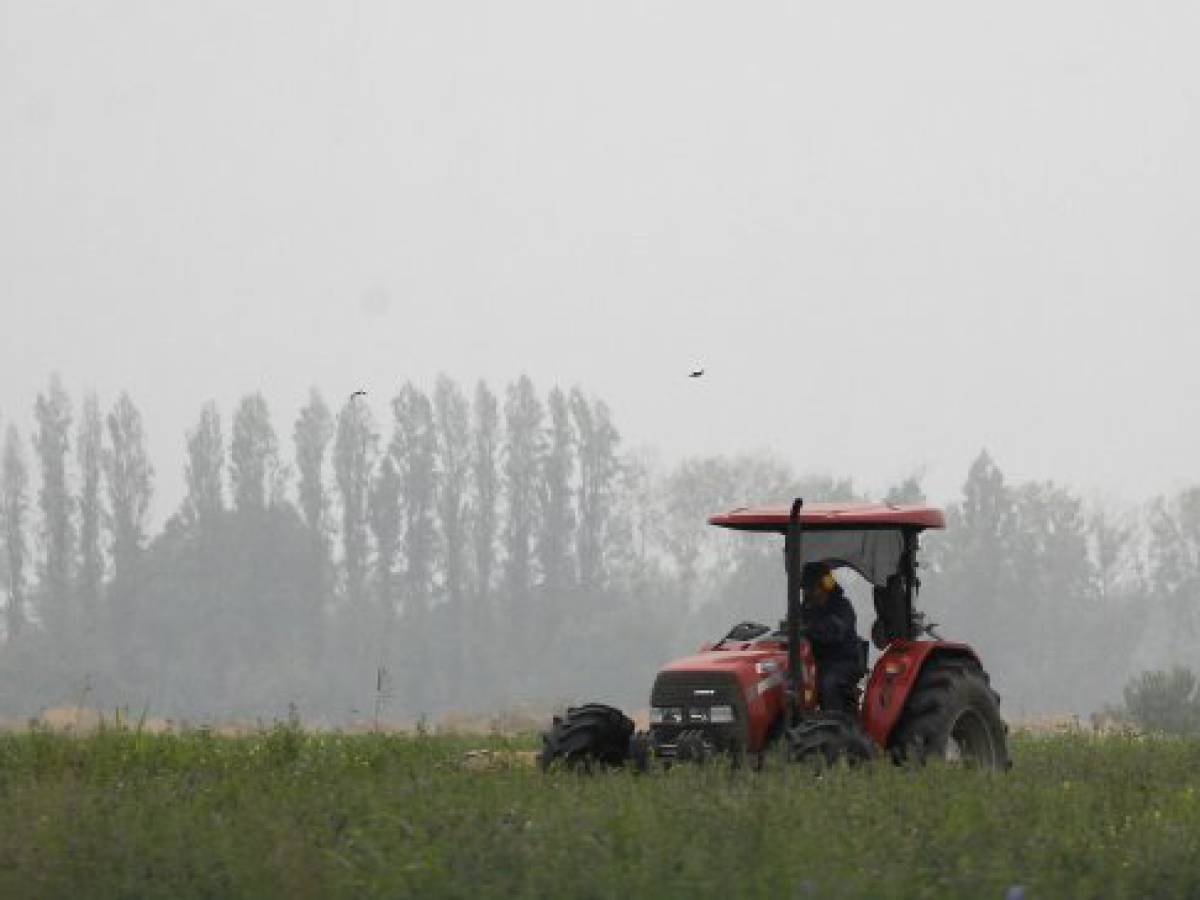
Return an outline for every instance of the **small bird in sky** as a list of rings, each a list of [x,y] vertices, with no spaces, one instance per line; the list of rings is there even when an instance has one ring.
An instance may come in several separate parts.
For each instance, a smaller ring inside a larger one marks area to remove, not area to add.
[[[367,392],[361,389],[354,391],[351,395],[351,400],[360,396],[366,396]]]
[[[688,376],[690,378],[697,378],[701,377],[704,373],[704,368],[700,367],[701,368],[696,368],[691,371]]]

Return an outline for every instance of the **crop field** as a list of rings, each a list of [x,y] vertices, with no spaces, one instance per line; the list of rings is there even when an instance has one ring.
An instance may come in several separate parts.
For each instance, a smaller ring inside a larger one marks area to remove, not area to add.
[[[321,734],[282,727],[234,739],[198,732],[159,735],[112,728],[84,738],[38,731],[0,736],[0,897],[321,897],[326,896],[495,897],[1200,897],[1200,741],[1162,738],[1017,737],[1012,771],[999,776],[939,766],[905,771],[886,764],[814,774],[775,762],[759,773],[712,764],[638,776],[626,772],[589,776],[558,772],[545,777],[528,763],[536,738]]]

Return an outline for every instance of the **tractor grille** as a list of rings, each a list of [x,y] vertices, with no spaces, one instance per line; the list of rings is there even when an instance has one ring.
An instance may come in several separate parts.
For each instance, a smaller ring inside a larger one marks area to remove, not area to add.
[[[695,672],[668,672],[658,674],[651,696],[651,705],[658,707],[679,707],[723,705],[737,705],[741,699],[737,681],[734,676],[723,673]],[[710,691],[715,691],[711,694],[698,695],[695,691]]]
[[[719,750],[728,750],[744,742],[746,723],[746,710],[737,679],[731,674],[707,672],[668,672],[658,674],[651,695],[651,706],[682,709],[682,721],[678,723],[659,723],[652,726],[655,744],[667,755],[673,755],[673,745],[682,731],[700,731],[706,740]],[[718,705],[732,706],[734,713],[734,722],[721,724],[697,723],[691,719],[691,711],[705,709]]]

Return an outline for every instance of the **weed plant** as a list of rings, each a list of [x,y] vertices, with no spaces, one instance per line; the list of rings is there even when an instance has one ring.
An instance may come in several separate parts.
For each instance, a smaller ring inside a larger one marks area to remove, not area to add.
[[[464,752],[484,745],[496,751],[531,749],[537,740],[307,733],[285,725],[250,737],[227,738],[199,732],[159,735],[111,728],[84,739],[38,731],[0,736],[0,897],[595,897],[996,897],[1019,885],[1025,897],[1200,897],[1200,741],[1178,738],[1022,738],[1014,741],[1014,769],[998,775],[938,766],[912,770],[882,764],[815,775],[773,760],[761,773],[714,764],[655,773],[543,774],[517,761],[482,772],[463,767]]]

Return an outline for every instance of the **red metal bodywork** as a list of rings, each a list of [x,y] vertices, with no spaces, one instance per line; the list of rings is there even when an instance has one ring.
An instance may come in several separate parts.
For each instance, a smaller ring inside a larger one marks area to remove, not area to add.
[[[702,649],[699,653],[670,662],[662,671],[711,672],[731,673],[737,678],[746,713],[745,748],[754,753],[764,748],[773,728],[783,715],[788,659],[786,644],[780,641],[760,641],[756,643],[727,641],[717,649]],[[809,641],[801,641],[799,651],[805,688],[800,701],[801,708],[811,710],[817,707],[815,662]]]
[[[676,660],[664,667],[663,671],[710,672],[731,673],[737,678],[746,710],[745,749],[753,753],[762,750],[784,715],[787,663],[786,645],[780,641],[726,642],[716,649],[704,648],[697,654]],[[889,646],[873,668],[861,704],[861,717],[866,731],[880,747],[885,747],[919,673],[927,659],[936,652],[975,656],[966,644],[936,641],[897,641]],[[809,641],[802,640],[799,650],[805,688],[800,704],[802,710],[815,710],[817,706],[816,690],[817,670]]]
[[[860,714],[864,728],[880,747],[886,747],[891,732],[901,714],[917,678],[925,663],[934,652],[975,657],[974,651],[965,644],[940,641],[923,641],[901,640],[889,645],[876,663],[871,673],[862,701]]]

